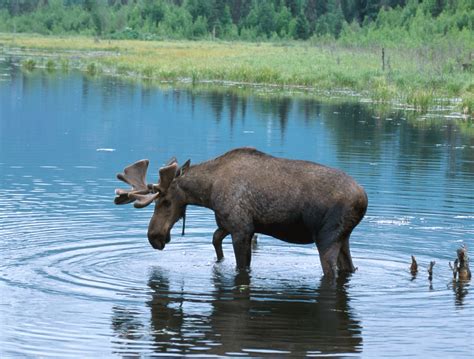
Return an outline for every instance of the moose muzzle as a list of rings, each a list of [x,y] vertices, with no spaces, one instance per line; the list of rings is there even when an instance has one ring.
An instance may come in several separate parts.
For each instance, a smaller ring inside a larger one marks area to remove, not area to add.
[[[170,242],[171,237],[170,235],[170,231],[167,231],[166,234],[158,233],[152,231],[148,231],[148,238],[149,242],[154,249],[163,250],[166,244]]]

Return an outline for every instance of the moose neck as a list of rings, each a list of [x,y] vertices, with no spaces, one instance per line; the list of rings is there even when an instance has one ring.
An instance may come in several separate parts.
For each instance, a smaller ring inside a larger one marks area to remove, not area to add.
[[[178,178],[178,185],[184,192],[186,196],[186,204],[201,206],[211,208],[211,194],[213,182],[215,178],[214,166],[211,160],[197,165],[191,166],[183,176]]]

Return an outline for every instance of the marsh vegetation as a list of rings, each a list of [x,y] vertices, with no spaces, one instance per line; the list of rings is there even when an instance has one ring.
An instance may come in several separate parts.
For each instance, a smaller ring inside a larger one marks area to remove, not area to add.
[[[31,59],[25,60],[25,68],[30,68],[30,60],[47,69],[77,67],[92,75],[103,72],[149,80],[193,82],[237,82],[241,84],[263,84],[282,87],[303,87],[321,91],[342,90],[354,91],[376,102],[397,101],[422,111],[453,99],[461,113],[472,114],[474,107],[474,82],[472,74],[474,55],[474,6],[470,0],[432,0],[420,2],[416,0],[398,0],[361,2],[353,0],[334,1],[290,0],[239,1],[223,0],[192,0],[180,1],[152,0],[90,1],[86,0],[21,2],[1,0],[0,8],[0,47],[36,49]],[[45,36],[21,35],[17,33],[37,33]]]
[[[469,113],[473,111],[474,99],[472,74],[453,69],[450,74],[444,71],[450,61],[449,51],[438,49],[425,52],[413,49],[388,48],[384,50],[388,64],[384,70],[381,60],[381,48],[292,42],[283,44],[267,43],[222,42],[200,41],[165,41],[155,42],[132,40],[110,40],[97,42],[88,37],[49,37],[2,34],[0,40],[5,52],[14,48],[26,50],[29,58],[23,62],[27,68],[33,59],[42,67],[80,68],[93,76],[101,72],[147,80],[178,81],[196,84],[209,82],[246,85],[263,84],[276,88],[299,89],[318,92],[340,90],[354,92],[375,102],[383,103],[395,101],[423,110],[434,105],[442,105],[456,97],[459,110]]]

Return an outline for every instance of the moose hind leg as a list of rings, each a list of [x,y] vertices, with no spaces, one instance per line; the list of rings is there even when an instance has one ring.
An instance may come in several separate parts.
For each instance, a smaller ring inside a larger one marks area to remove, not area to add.
[[[323,238],[316,241],[316,243],[319,253],[324,276],[330,278],[335,278],[337,275],[337,265],[341,247],[341,242],[333,239],[325,239]]]
[[[324,275],[329,278],[335,278],[337,275],[338,269],[341,269],[341,264],[345,270],[349,264],[346,261],[346,254],[350,254],[348,251],[348,232],[344,227],[344,223],[337,220],[341,217],[338,212],[337,215],[333,216],[332,220],[327,222],[325,226],[314,236],[315,242],[317,246]],[[345,247],[345,243],[347,243],[347,248]],[[343,259],[343,263],[340,261]]]
[[[347,273],[351,273],[355,272],[355,268],[352,261],[349,244],[349,234],[342,239],[342,242],[341,247],[337,261],[337,264],[339,272]]]
[[[232,233],[232,240],[234,252],[236,260],[237,268],[239,270],[246,270],[250,266],[251,258],[251,240],[253,233],[248,234],[244,233]]]
[[[224,257],[222,248],[222,244],[223,240],[229,233],[225,230],[221,228],[219,228],[214,232],[213,237],[213,246],[214,246],[217,257],[217,261],[221,261]]]

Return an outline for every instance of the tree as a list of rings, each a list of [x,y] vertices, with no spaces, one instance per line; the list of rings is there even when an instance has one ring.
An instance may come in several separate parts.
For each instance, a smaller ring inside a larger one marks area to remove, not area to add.
[[[295,33],[296,31],[296,38],[299,39],[304,40],[308,39],[310,35],[310,31],[309,24],[303,12],[300,12],[300,14],[297,19]]]
[[[301,1],[299,0],[286,0],[286,6],[290,11],[293,17],[297,17],[298,15],[301,11]]]
[[[192,32],[194,37],[198,38],[203,37],[208,34],[208,26],[206,17],[198,16],[196,20],[195,20],[193,24],[193,28]]]
[[[283,5],[276,14],[275,21],[275,30],[280,37],[284,37],[290,34],[290,25],[292,18],[291,14],[287,7]]]
[[[159,22],[163,20],[165,14],[165,10],[164,5],[161,0],[158,1],[154,0],[144,0],[143,3],[142,17],[145,18],[149,19],[155,26],[157,26]]]
[[[445,6],[445,0],[425,0],[423,4],[434,18],[440,15],[443,10]]]
[[[223,32],[223,29],[232,23],[232,20],[229,8],[226,4],[224,0],[212,0],[211,3],[210,13],[208,19],[209,25],[213,34],[219,37]]]
[[[254,2],[251,10],[245,21],[244,26],[256,29],[258,35],[263,35],[268,38],[272,33],[276,31],[276,13],[273,4],[268,0],[263,0],[258,2]]]
[[[305,16],[308,21],[311,32],[314,31],[314,28],[317,17],[321,14],[318,14],[317,7],[318,0],[307,0],[306,5],[304,11]]]
[[[206,18],[206,22],[209,17],[210,17],[211,11],[211,2],[207,0],[187,0],[184,6],[188,10],[192,17],[194,21],[200,16],[203,18]]]
[[[375,19],[381,7],[381,0],[355,0],[355,4],[354,6],[357,14],[359,22],[362,23],[365,21],[371,21]]]
[[[229,0],[228,3],[229,3],[229,7],[232,18],[232,22],[237,25],[240,25],[242,22],[248,15],[250,11],[252,3],[252,0]]]

